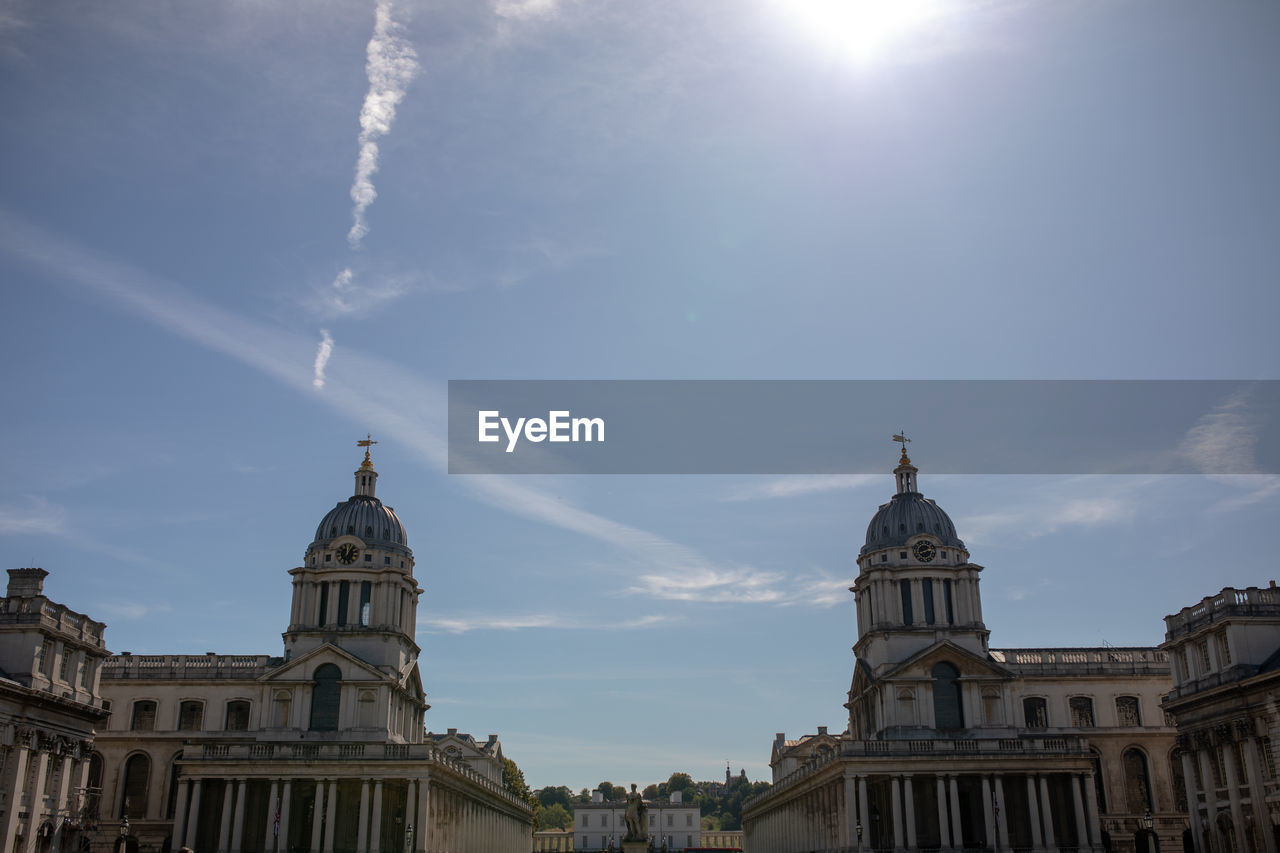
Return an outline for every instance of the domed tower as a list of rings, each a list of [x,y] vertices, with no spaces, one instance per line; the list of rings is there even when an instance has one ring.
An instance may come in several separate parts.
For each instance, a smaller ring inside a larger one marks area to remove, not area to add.
[[[291,570],[293,591],[290,626],[283,636],[288,660],[326,643],[338,646],[368,663],[398,673],[416,661],[419,649],[415,642],[416,605],[422,592],[413,576],[414,561],[404,527],[392,507],[385,505],[376,495],[377,475],[367,448],[376,442],[364,439],[365,457],[355,473],[355,493],[328,512],[318,525],[313,542],[306,549],[303,566]]]
[[[858,555],[859,574],[852,589],[857,609],[858,639],[853,651],[874,676],[945,639],[979,656],[986,657],[988,632],[982,620],[979,586],[980,566],[973,564],[947,513],[919,491],[916,468],[905,451],[905,438],[898,436],[904,446],[896,469],[897,492],[888,503],[881,505],[869,523],[864,544]]]

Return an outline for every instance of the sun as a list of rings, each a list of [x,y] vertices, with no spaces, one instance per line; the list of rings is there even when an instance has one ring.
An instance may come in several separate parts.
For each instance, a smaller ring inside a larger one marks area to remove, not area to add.
[[[783,0],[780,11],[800,29],[847,59],[857,62],[871,62],[885,55],[896,46],[940,17],[943,11],[941,0]]]

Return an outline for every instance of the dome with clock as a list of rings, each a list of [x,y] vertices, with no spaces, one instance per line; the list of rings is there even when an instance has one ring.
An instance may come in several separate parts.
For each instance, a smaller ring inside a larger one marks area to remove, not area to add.
[[[880,549],[904,545],[915,536],[925,534],[935,538],[942,545],[963,549],[965,544],[958,538],[954,524],[945,511],[932,500],[923,496],[918,490],[917,475],[918,470],[907,456],[904,446],[898,466],[893,470],[897,480],[897,492],[889,502],[880,506],[868,525],[865,542],[859,553],[863,555]]]
[[[374,469],[369,453],[366,449],[365,458],[355,474],[355,494],[345,501],[339,503],[324,516],[317,528],[314,540],[308,548],[308,552],[328,547],[333,540],[348,535],[358,537],[368,547],[411,556],[404,526],[392,507],[385,505],[376,496],[377,473]]]

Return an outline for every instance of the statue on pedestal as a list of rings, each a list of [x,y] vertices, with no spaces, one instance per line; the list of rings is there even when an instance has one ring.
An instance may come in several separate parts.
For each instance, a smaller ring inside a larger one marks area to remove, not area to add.
[[[641,794],[637,792],[637,785],[632,783],[630,793],[627,797],[627,805],[625,815],[627,834],[624,841],[647,841],[648,837],[647,828],[647,807]]]

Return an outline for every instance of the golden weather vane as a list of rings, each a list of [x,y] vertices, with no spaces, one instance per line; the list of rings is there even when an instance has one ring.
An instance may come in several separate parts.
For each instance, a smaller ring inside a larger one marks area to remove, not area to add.
[[[357,441],[357,446],[365,448],[365,456],[361,466],[363,469],[372,467],[372,464],[369,449],[372,445],[376,445],[378,442],[371,439],[371,434],[367,434],[366,439]]]
[[[893,435],[892,441],[901,443],[902,451],[902,459],[907,460],[906,447],[906,443],[908,443],[912,440],[905,436],[905,431],[901,431],[897,434]]]

